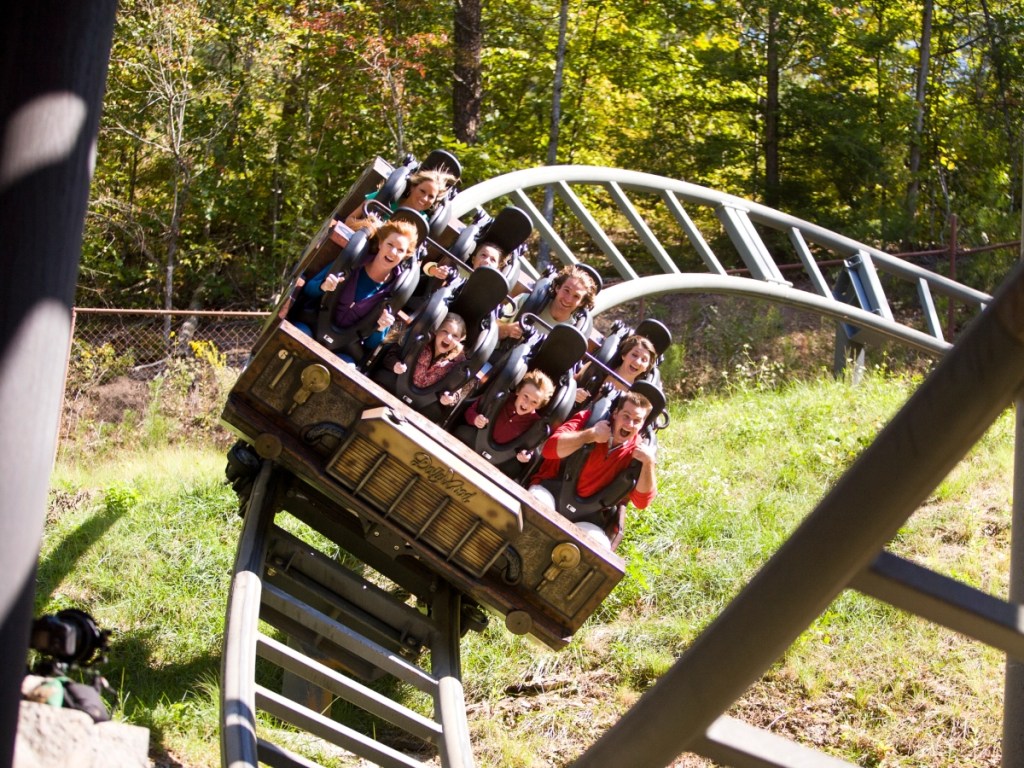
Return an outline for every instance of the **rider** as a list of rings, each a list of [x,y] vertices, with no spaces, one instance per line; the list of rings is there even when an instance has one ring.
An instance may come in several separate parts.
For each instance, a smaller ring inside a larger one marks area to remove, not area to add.
[[[619,504],[627,499],[639,510],[649,506],[657,492],[655,448],[643,439],[641,429],[653,407],[650,401],[638,392],[623,392],[617,399],[608,418],[588,427],[589,410],[582,411],[561,425],[542,447],[543,463],[531,480],[529,490],[569,519],[600,544],[613,549],[618,545],[623,532],[617,519],[611,519]],[[629,468],[633,461],[638,462],[640,471],[632,488],[625,491],[625,498],[603,499],[598,509],[580,509],[587,500],[601,499],[601,493]],[[576,476],[566,476],[567,460],[579,451],[587,451]],[[565,482],[572,482],[575,498],[573,504],[559,503]]]

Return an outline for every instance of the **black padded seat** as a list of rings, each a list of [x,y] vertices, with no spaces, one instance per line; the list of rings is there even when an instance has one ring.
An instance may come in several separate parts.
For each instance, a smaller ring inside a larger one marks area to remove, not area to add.
[[[506,264],[500,271],[505,277],[509,293],[517,283],[521,269],[520,257],[532,232],[532,225],[527,214],[517,207],[507,206],[494,219],[479,208],[473,221],[462,229],[445,254],[458,270],[457,276],[444,281],[432,276],[426,279],[426,294],[430,296],[434,291],[444,288],[456,291],[464,284],[472,270],[471,262],[478,246],[485,242],[493,243],[506,254]]]
[[[524,325],[524,339],[505,338],[499,345],[492,362],[499,365],[502,357],[517,345],[535,334],[544,335],[549,331],[539,316],[552,300],[554,296],[553,284],[557,274],[554,267],[549,267],[545,274],[535,282],[533,287],[511,319]],[[589,309],[580,308],[573,314],[571,325],[576,327],[588,340],[593,330],[593,316]],[[583,264],[576,265],[591,275],[599,292],[603,284],[600,276],[595,268]]]
[[[505,358],[501,367],[493,370],[482,393],[476,402],[478,412],[489,419],[486,428],[479,429],[463,421],[452,430],[454,435],[513,479],[521,483],[534,472],[540,461],[539,447],[567,417],[575,401],[576,386],[573,371],[586,352],[587,344],[585,337],[574,326],[558,325],[546,336],[518,346]],[[549,402],[537,411],[542,417],[516,439],[504,444],[497,443],[494,438],[495,417],[509,400],[515,398],[516,390],[526,373],[534,369],[541,370],[550,377],[556,388]],[[516,455],[522,450],[533,450],[535,455],[529,463],[518,462]]]
[[[489,358],[497,343],[497,309],[506,296],[506,284],[502,275],[496,270],[486,267],[474,271],[462,292],[452,296],[448,291],[437,291],[414,318],[400,346],[400,359],[407,367],[401,375],[379,366],[372,374],[372,378],[413,408],[436,420],[446,415],[445,411],[438,407],[438,395],[446,391],[453,392],[462,388],[474,378]],[[442,324],[449,313],[457,313],[466,323],[467,333],[463,348],[467,357],[431,387],[420,388],[413,383],[414,366],[425,344],[432,343],[433,335]]]
[[[348,242],[335,258],[327,270],[327,274],[347,274],[365,260],[371,245],[368,230],[358,230],[350,235]],[[303,324],[312,329],[316,327],[318,316],[326,296],[310,297],[303,293],[302,288],[297,286],[294,293],[294,302],[289,310],[287,318],[290,322]],[[315,275],[308,275],[306,279],[311,279]]]

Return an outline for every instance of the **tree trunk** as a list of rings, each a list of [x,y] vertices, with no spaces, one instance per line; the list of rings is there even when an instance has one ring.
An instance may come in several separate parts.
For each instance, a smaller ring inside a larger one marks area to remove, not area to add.
[[[932,0],[925,0],[922,15],[922,28],[919,55],[919,65],[915,96],[915,116],[908,163],[910,177],[906,202],[906,226],[904,240],[908,250],[913,242],[914,225],[920,186],[921,151],[924,134],[925,104],[930,61],[931,28],[933,8]]]
[[[764,116],[765,186],[765,204],[772,208],[780,208],[779,142],[778,135],[779,111],[779,85],[780,81],[778,41],[779,21],[779,12],[773,3],[768,11],[766,46],[766,96]]]
[[[566,46],[568,10],[568,0],[562,0],[559,19],[559,35],[557,47],[553,87],[551,120],[546,164],[550,166],[557,163],[559,139],[561,106]],[[554,188],[550,185],[546,188],[542,214],[547,222],[553,223]],[[542,240],[538,252],[538,266],[544,268],[550,263],[549,248],[547,242]]]
[[[71,316],[95,144],[116,12],[116,0],[68,3],[63,0],[23,0],[8,8],[0,38],[0,127],[5,139],[0,146],[0,237],[5,275],[0,284],[0,467],[0,559],[5,569],[0,589],[0,644],[6,660],[0,666],[0,768],[12,765],[22,680],[32,618],[35,576],[56,443],[71,324]]]
[[[1011,109],[1012,97],[1010,83],[1006,70],[1006,49],[1009,45],[1003,24],[993,19],[987,0],[981,0],[988,41],[989,52],[996,78],[998,90],[998,99],[1003,120],[1003,128],[1010,157],[1011,179],[1008,189],[1011,203],[1010,210],[1016,210],[1015,200],[1020,186],[1019,182],[1021,169],[1020,160],[1015,150],[1016,140]]]
[[[482,32],[480,0],[455,0],[454,41],[453,127],[456,140],[471,146],[476,143],[482,103],[482,81],[481,72]]]
[[[190,343],[194,336],[199,324],[199,315],[188,315],[182,323],[174,340],[174,357],[187,357],[190,347]],[[193,293],[188,309],[197,312],[203,310],[206,294],[206,284],[201,284]]]
[[[183,199],[184,195],[181,190],[181,182],[182,174],[179,172],[174,181],[174,188],[171,219],[168,233],[165,266],[165,285],[164,308],[168,312],[173,309],[173,284],[180,231],[182,210],[184,206]],[[164,318],[164,342],[169,355],[172,351],[171,336],[171,314],[166,314]]]

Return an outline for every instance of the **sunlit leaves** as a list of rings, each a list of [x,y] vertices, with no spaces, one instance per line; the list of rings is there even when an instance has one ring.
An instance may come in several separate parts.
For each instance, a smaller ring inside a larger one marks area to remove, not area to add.
[[[936,6],[932,67],[926,96],[915,228],[910,230],[905,207],[921,20],[920,5],[903,0],[837,6],[820,0],[685,2],[678,0],[570,1],[558,161],[617,166],[684,179],[758,201],[766,196],[769,84],[768,36],[773,31],[778,59],[778,207],[859,239],[900,246],[905,235],[922,244],[943,240],[952,213],[957,213],[963,242],[1016,238],[1019,219],[1021,110],[1024,93],[1024,0],[993,0],[982,7]],[[124,0],[119,12],[83,258],[82,295],[99,302],[130,301],[152,307],[165,279],[168,239],[176,231],[179,264],[173,279],[173,304],[183,305],[201,285],[218,305],[263,306],[316,228],[367,162],[378,154],[390,160],[453,144],[452,79],[454,57],[451,3],[392,0],[278,2],[274,0]],[[466,182],[543,162],[548,144],[560,1],[512,0],[483,4],[482,105],[476,145],[464,148]]]

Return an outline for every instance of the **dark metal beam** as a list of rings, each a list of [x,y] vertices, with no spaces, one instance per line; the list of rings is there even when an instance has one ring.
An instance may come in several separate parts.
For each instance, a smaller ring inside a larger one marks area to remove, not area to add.
[[[1024,659],[1024,639],[1021,606],[1007,602],[888,552],[882,552],[870,566],[853,579],[851,586],[861,592],[1011,654]]]
[[[722,716],[715,721],[695,746],[694,751],[713,760],[718,764],[731,766],[735,768],[853,768],[854,764],[826,755],[814,749],[800,745],[782,736],[748,724],[734,718]]]
[[[46,509],[46,497],[55,450],[71,324],[71,314],[92,165],[116,10],[116,0],[70,3],[59,0],[21,0],[6,9],[0,37],[0,250],[4,275],[0,282],[0,467],[0,563],[4,563],[5,577],[0,584],[0,645],[6,662],[0,666],[0,768],[11,765],[33,605],[35,572]]]

